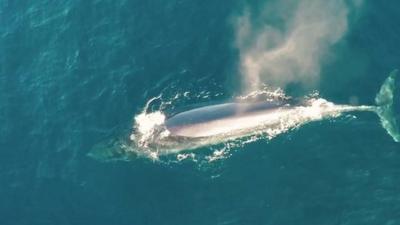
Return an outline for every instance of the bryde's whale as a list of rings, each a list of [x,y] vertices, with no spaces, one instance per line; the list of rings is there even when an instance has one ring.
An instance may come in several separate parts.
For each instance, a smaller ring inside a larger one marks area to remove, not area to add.
[[[130,142],[123,145],[119,144],[115,146],[123,147],[130,150],[150,152],[158,155],[167,154],[200,147],[256,134],[265,134],[271,137],[309,122],[340,116],[344,113],[355,111],[367,111],[376,113],[379,117],[382,125],[395,142],[400,142],[399,129],[394,110],[395,86],[395,80],[398,70],[394,70],[385,81],[375,99],[376,105],[372,106],[358,105],[360,106],[336,104],[321,98],[311,98],[298,101],[289,100],[254,102],[231,102],[200,107],[178,113],[168,117],[159,112],[137,116],[134,133],[130,136]],[[122,152],[119,148],[118,155]]]

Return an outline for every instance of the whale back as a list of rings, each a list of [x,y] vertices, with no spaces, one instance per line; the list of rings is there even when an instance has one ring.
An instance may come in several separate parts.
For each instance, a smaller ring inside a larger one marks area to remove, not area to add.
[[[179,113],[171,117],[167,120],[165,124],[168,130],[172,131],[180,127],[194,125],[228,118],[232,118],[237,117],[248,114],[256,113],[260,111],[272,110],[281,107],[287,103],[274,101],[272,102],[243,103],[234,102],[201,107]]]

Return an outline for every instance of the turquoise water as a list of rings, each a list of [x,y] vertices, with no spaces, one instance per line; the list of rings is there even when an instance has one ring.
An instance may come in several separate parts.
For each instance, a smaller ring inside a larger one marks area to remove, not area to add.
[[[229,143],[194,150],[196,157],[183,160],[178,160],[176,154],[157,160],[141,157],[124,161],[100,160],[87,156],[93,147],[107,139],[130,136],[135,115],[140,114],[148,101],[161,94],[163,99],[156,101],[149,107],[154,111],[178,95],[173,105],[165,108],[166,114],[193,105],[199,105],[228,100],[242,93],[243,74],[240,69],[240,51],[235,44],[238,29],[234,23],[246,7],[254,16],[252,22],[262,30],[257,15],[263,12],[265,1],[167,1],[155,0],[145,1],[77,0],[58,1],[16,1],[0,0],[0,136],[0,224],[40,225],[45,224],[244,224],[320,225],[341,224],[351,225],[380,224],[391,225],[400,224],[400,145],[392,140],[382,127],[377,116],[372,113],[353,113],[336,119],[313,122],[269,140],[263,139],[246,144],[239,141],[221,159],[209,160],[219,151],[230,147]],[[318,63],[320,69],[317,83],[309,86],[297,81],[288,83],[285,88],[288,94],[298,97],[317,89],[322,97],[341,104],[354,103],[372,105],[381,84],[392,70],[400,67],[400,23],[399,2],[394,1],[366,1],[356,10],[349,8],[348,29],[339,40],[332,44]],[[399,92],[395,91],[396,118],[400,118]],[[266,23],[281,24],[284,19],[279,18]],[[273,5],[265,11],[275,12]]]

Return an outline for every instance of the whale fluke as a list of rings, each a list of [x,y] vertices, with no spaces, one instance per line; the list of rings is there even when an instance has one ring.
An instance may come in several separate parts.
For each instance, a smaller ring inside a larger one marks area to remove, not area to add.
[[[398,73],[397,69],[390,73],[389,77],[385,80],[381,87],[379,92],[376,96],[375,101],[377,105],[377,113],[380,118],[382,125],[395,142],[400,142],[400,134],[399,125],[396,119],[394,108],[395,104],[394,99],[395,101],[395,94],[396,78]]]

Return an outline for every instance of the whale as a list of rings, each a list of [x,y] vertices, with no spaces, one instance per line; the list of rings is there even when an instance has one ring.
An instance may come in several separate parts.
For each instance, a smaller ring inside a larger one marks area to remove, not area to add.
[[[119,138],[115,141],[108,141],[104,144],[96,145],[95,151],[91,151],[90,156],[97,158],[105,156],[109,158],[125,157],[134,151],[136,156],[144,153],[155,157],[183,151],[196,149],[241,138],[250,137],[254,135],[265,135],[270,138],[311,122],[338,117],[344,114],[354,112],[368,112],[375,113],[378,117],[382,126],[395,142],[400,142],[399,124],[397,120],[397,114],[395,109],[398,104],[396,90],[396,79],[398,71],[394,69],[385,80],[376,96],[374,105],[360,105],[336,104],[322,98],[312,97],[300,99],[286,98],[276,100],[250,101],[246,100],[225,102],[217,104],[212,104],[174,113],[170,115],[166,115],[161,112],[143,113],[139,116],[135,117],[136,121],[132,134],[127,138]]]

